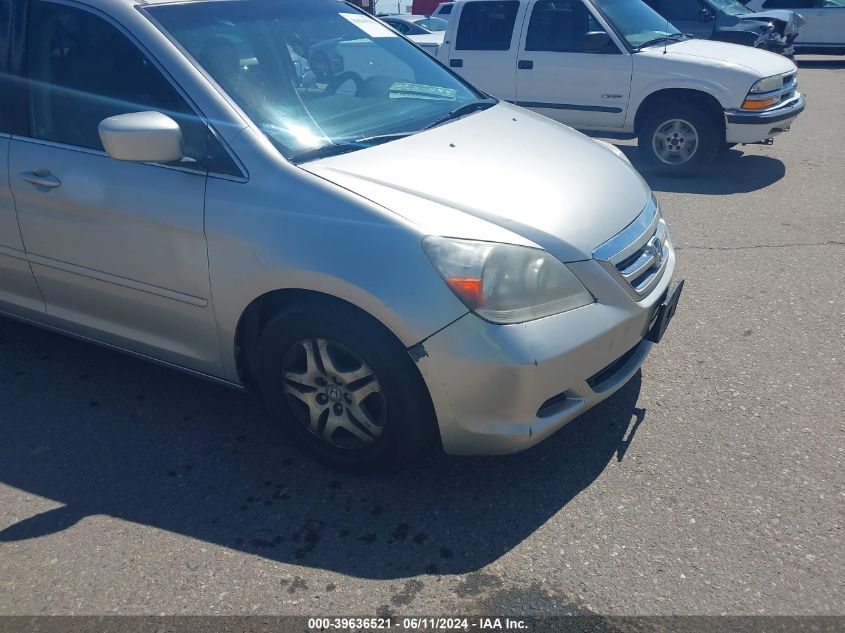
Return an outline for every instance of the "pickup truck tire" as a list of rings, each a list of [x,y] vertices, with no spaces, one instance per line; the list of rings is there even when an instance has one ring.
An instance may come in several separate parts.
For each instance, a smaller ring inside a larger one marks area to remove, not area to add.
[[[695,175],[708,166],[722,146],[723,136],[715,119],[707,109],[694,103],[679,102],[660,106],[644,116],[638,134],[638,145],[647,170],[667,176],[680,177]]]
[[[436,436],[435,415],[424,383],[407,351],[386,329],[369,316],[333,303],[292,306],[279,312],[264,326],[257,343],[259,390],[278,428],[309,452],[337,467],[364,472],[382,472],[394,470],[410,461]]]

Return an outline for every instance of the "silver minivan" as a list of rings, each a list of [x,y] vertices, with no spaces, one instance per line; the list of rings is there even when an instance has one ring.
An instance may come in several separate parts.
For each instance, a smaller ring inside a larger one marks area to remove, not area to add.
[[[0,3],[0,21],[8,26],[0,48],[0,312],[239,388],[256,387],[289,435],[333,463],[372,469],[396,467],[438,438],[449,454],[508,453],[533,445],[621,387],[638,369],[674,314],[682,284],[670,285],[675,259],[665,222],[650,189],[619,151],[528,111],[494,100],[466,83],[398,34],[355,8],[335,0],[198,0],[6,0]],[[336,71],[325,84],[296,68],[312,47],[328,41],[353,42],[370,56],[371,64]]]

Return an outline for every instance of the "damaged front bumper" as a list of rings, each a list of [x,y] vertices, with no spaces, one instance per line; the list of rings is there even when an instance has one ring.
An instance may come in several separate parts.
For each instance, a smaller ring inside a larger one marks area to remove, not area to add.
[[[634,301],[595,259],[570,265],[598,299],[593,304],[564,313],[521,324],[495,326],[469,313],[424,342],[424,352],[417,355],[417,363],[429,389],[438,420],[443,449],[449,454],[501,454],[521,451],[541,441],[579,415],[616,392],[638,371],[653,345],[647,338],[657,318],[661,303],[667,294],[676,258],[670,245],[667,265],[658,284],[641,301]]]

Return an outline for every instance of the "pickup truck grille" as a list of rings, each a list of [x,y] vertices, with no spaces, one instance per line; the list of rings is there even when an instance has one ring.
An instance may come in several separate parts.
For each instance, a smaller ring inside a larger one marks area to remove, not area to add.
[[[634,221],[619,233],[594,250],[593,256],[622,286],[636,301],[644,297],[658,284],[669,257],[668,230],[656,203],[652,197],[643,211]]]
[[[785,74],[782,77],[782,87],[785,88],[794,87],[796,80],[796,71],[791,73]]]
[[[796,71],[783,76],[782,85],[783,95],[781,96],[780,103],[790,99],[794,96],[797,85]]]

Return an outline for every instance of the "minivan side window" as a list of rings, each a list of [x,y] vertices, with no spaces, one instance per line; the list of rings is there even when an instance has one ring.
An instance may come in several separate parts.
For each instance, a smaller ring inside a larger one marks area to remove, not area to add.
[[[466,2],[460,15],[455,50],[491,50],[506,51],[510,49],[516,16],[520,4],[518,0],[506,0],[495,2]]]
[[[182,130],[185,155],[196,160],[205,160],[209,133],[207,127],[167,80],[137,47],[117,28],[105,20],[87,11],[45,1],[37,0],[31,4],[26,47],[27,76],[30,82],[29,99],[30,137],[78,147],[103,150],[98,131],[98,124],[107,117],[133,112],[155,110],[168,115],[178,122]]]
[[[526,36],[525,51],[583,52],[587,32],[605,31],[590,13],[581,0],[542,0],[534,5],[531,15]]]
[[[22,30],[26,18],[27,4],[23,2],[0,2],[0,134],[20,133],[25,124],[25,90],[18,76],[23,56],[23,43]]]

